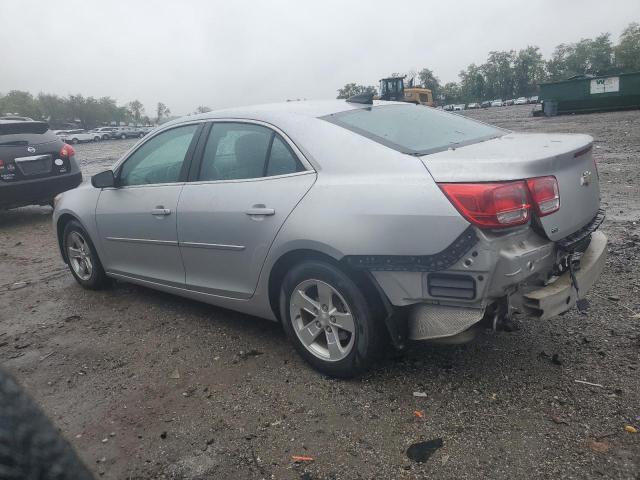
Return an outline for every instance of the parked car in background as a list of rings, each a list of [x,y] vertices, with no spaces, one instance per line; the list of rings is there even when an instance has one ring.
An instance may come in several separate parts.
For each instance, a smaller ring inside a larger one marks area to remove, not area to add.
[[[139,129],[135,127],[125,126],[121,126],[119,127],[114,127],[115,129],[113,132],[112,137],[115,138],[125,139],[128,138],[140,138],[144,136],[144,133],[139,130]]]
[[[12,115],[7,115],[3,116],[0,116],[0,120],[19,121],[33,121],[33,119],[29,117]]]
[[[450,104],[446,105],[442,108],[446,111],[452,111],[454,110],[454,106],[453,104]]]
[[[523,105],[528,103],[528,101],[526,97],[518,97],[514,102],[515,105]]]
[[[481,108],[487,108],[491,107],[491,101],[485,101],[481,102]]]
[[[468,341],[483,321],[499,322],[514,311],[544,320],[566,312],[585,296],[605,266],[607,238],[597,230],[603,219],[591,138],[587,135],[514,133],[460,116],[408,103],[331,101],[293,102],[224,110],[167,122],[143,140],[110,169],[94,176],[91,183],[58,196],[53,220],[61,254],[78,283],[89,290],[105,286],[109,276],[280,322],[297,350],[311,365],[328,375],[349,377],[369,367],[389,339],[399,347],[409,340],[445,339],[454,342]]]
[[[152,126],[142,126],[144,127],[139,127],[139,130],[145,135],[151,132],[156,127]]]
[[[466,108],[469,109],[478,109],[480,108],[480,104],[478,103],[472,102],[474,103],[469,103]]]
[[[51,204],[56,195],[66,190],[74,188],[82,182],[82,176],[76,160],[74,148],[64,143],[62,139],[49,130],[47,123],[21,120],[0,120],[0,208],[10,208],[33,204]]]
[[[92,130],[90,131],[95,134],[99,135],[102,140],[107,140],[113,138],[113,134],[116,129],[116,127],[99,127]]]
[[[532,96],[528,99],[528,103],[533,104],[539,103],[539,96]]]
[[[75,144],[94,141],[96,142],[102,139],[101,135],[81,129],[76,129],[72,130],[67,130],[57,131],[56,133],[61,139],[67,143]]]
[[[503,102],[503,106],[510,106],[514,105],[515,101],[514,99],[508,99]]]
[[[494,107],[502,107],[504,104],[502,100],[500,99],[493,99],[495,100],[491,101],[491,106]]]
[[[453,106],[453,110],[456,111],[461,111],[465,110],[465,104],[456,104]]]

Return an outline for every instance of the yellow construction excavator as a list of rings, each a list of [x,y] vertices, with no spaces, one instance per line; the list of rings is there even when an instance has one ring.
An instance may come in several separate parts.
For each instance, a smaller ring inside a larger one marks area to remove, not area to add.
[[[406,88],[404,80],[407,76],[396,76],[384,78],[380,80],[379,95],[374,99],[393,101],[398,101],[419,104],[429,106],[434,106],[432,92],[430,89],[414,86],[414,77],[409,80]]]

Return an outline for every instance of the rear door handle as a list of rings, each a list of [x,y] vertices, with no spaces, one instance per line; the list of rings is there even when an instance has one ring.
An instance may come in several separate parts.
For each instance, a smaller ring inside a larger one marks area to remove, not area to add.
[[[171,214],[171,210],[160,206],[155,208],[151,210],[151,214],[155,216],[166,216]]]
[[[275,214],[275,210],[271,208],[261,207],[254,206],[254,207],[248,209],[244,212],[248,215],[251,215],[270,216]]]

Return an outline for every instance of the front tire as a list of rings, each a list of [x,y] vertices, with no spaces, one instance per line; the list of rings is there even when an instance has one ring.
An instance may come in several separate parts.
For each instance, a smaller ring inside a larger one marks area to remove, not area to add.
[[[108,280],[94,246],[89,236],[82,226],[77,221],[72,220],[65,226],[63,234],[63,247],[68,264],[72,274],[78,283],[85,289],[97,290],[102,288],[107,285]]]
[[[119,137],[123,140],[127,138],[125,134],[123,134]]]
[[[281,292],[280,311],[285,331],[300,355],[317,370],[330,376],[342,378],[350,378],[367,370],[380,353],[384,338],[380,320],[360,289],[341,269],[327,262],[313,260],[303,262],[293,267],[284,278]]]
[[[71,141],[72,145],[73,143],[74,145],[79,143],[79,140],[77,138],[73,138]]]

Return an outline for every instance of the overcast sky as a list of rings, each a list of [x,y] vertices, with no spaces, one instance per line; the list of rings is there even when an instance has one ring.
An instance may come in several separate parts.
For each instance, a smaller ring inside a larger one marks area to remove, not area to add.
[[[456,1],[292,0],[179,0],[151,1],[115,0],[0,0],[0,92],[16,89],[63,94],[80,93],[86,96],[113,96],[120,104],[138,98],[153,117],[157,101],[165,102],[175,114],[190,113],[200,104],[215,108],[300,98],[335,98],[336,90],[350,81],[374,86],[382,76],[423,67],[431,68],[442,81],[457,81],[458,72],[472,62],[482,63],[490,50],[517,49],[537,44],[547,58],[556,45],[611,31],[614,43],[627,23],[640,20],[640,0],[460,0]]]

